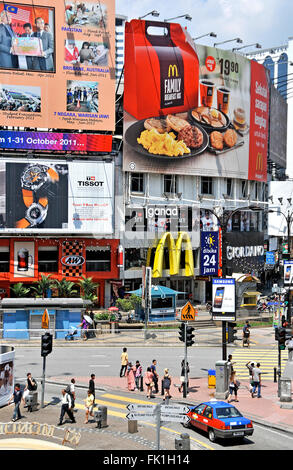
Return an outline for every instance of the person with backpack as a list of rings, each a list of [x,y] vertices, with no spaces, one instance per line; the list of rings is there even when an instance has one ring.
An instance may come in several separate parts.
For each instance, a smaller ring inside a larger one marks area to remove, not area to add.
[[[66,393],[68,393],[70,395],[71,399],[71,409],[74,410],[75,404],[75,398],[76,400],[75,391],[75,379],[73,378],[72,377],[71,382],[66,388]]]
[[[245,324],[242,331],[243,333],[243,348],[246,343],[249,348],[250,342],[250,329],[248,329],[252,326],[250,325],[248,320],[246,320]]]
[[[164,371],[163,382],[164,396],[163,400],[169,399],[171,398],[170,394],[170,390],[171,382],[172,382],[171,378],[169,374],[169,370],[166,368]]]
[[[31,391],[36,391],[37,389],[37,382],[32,376],[30,372],[28,372],[27,375],[27,383],[23,393],[23,398],[24,402],[27,396],[28,396]]]

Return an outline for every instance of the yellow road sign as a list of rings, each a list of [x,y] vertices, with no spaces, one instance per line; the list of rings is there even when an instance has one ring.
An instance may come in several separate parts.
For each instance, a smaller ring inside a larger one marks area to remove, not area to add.
[[[47,309],[45,309],[45,310],[42,317],[42,328],[45,329],[49,329],[49,315]]]
[[[194,321],[196,316],[197,312],[190,302],[188,301],[184,306],[181,311],[181,321]]]

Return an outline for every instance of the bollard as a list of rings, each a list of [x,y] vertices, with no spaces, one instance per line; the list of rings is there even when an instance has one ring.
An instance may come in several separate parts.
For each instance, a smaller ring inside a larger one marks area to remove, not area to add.
[[[128,420],[128,433],[134,433],[138,432],[137,420]]]
[[[180,435],[180,438],[175,438],[175,450],[190,450],[190,438],[189,434],[185,433],[184,433]]]
[[[103,413],[100,409],[100,411],[95,411],[94,416],[94,418],[97,423],[97,428],[101,429],[102,425]]]
[[[143,375],[140,379],[140,391],[143,392],[144,391],[143,384]]]
[[[38,392],[36,391],[30,391],[28,395],[26,396],[25,401],[26,404],[28,409],[28,412],[31,412],[37,410],[38,402]]]
[[[274,383],[278,382],[277,381],[277,369],[278,368],[274,367]]]
[[[164,393],[164,388],[163,384],[163,380],[162,378],[161,385],[161,394],[163,397]]]
[[[100,405],[99,407],[98,405],[98,412],[101,412],[101,427],[107,427],[107,407],[105,406]]]

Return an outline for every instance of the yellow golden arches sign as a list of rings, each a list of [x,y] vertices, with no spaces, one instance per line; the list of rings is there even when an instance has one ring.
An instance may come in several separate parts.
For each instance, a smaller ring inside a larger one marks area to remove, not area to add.
[[[170,275],[178,275],[180,270],[180,264],[182,244],[185,241],[185,263],[184,276],[194,276],[194,265],[192,247],[189,235],[185,232],[179,232],[176,242],[170,232],[166,232],[159,241],[156,248],[154,260],[152,268],[152,277],[158,278],[163,276],[164,249],[167,247],[169,253],[170,271]],[[147,258],[147,266],[150,266],[151,260],[151,254],[152,248],[149,248]]]
[[[169,65],[168,74],[169,79],[172,75],[173,78],[174,76],[178,77],[178,69],[176,64],[172,65],[171,64]]]

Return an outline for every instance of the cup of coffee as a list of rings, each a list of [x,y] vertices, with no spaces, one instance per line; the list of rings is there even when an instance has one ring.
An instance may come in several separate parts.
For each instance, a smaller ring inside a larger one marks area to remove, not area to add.
[[[217,106],[218,110],[223,112],[224,114],[228,114],[229,108],[230,90],[227,88],[222,86],[217,88]]]
[[[215,86],[213,82],[209,81],[210,80],[202,79],[204,80],[200,80],[200,87],[201,105],[203,106],[212,107],[213,103],[213,98],[214,90]]]

